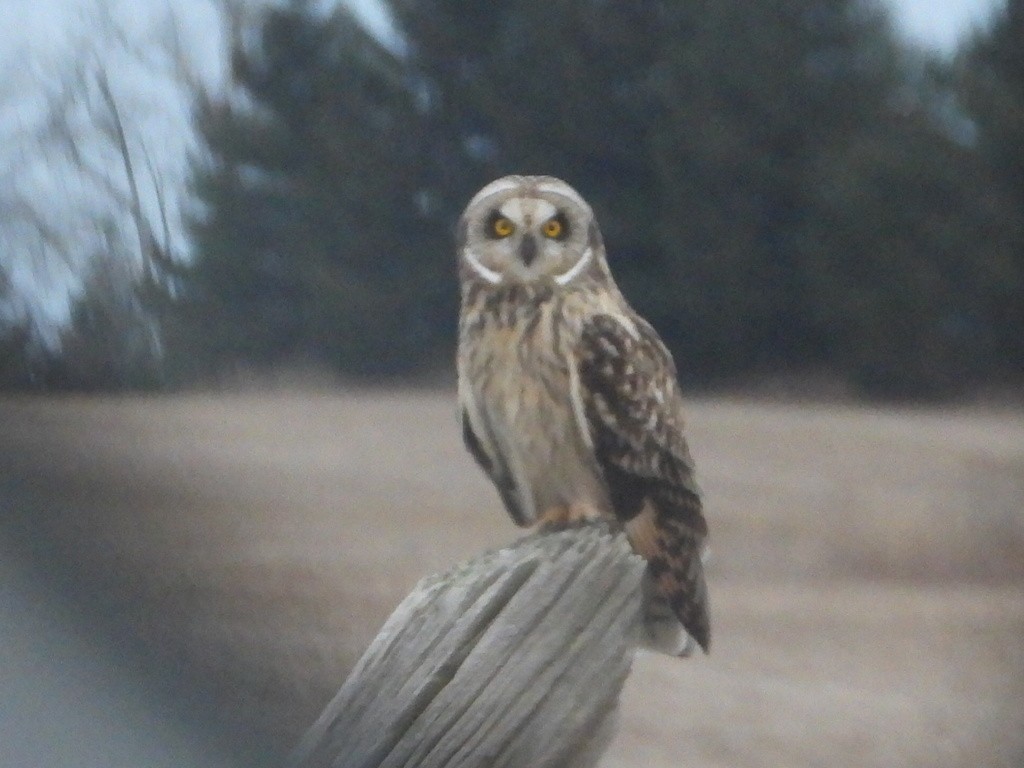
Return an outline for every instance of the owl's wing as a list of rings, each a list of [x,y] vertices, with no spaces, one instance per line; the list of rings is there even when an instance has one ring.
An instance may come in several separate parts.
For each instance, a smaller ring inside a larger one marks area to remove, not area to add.
[[[701,557],[707,527],[684,433],[681,402],[673,360],[654,330],[638,316],[624,322],[610,315],[596,315],[583,327],[578,357],[578,371],[585,416],[598,463],[604,475],[615,512],[624,523],[634,548],[647,558],[655,586],[689,634],[707,651],[710,638],[707,592]]]
[[[483,442],[475,431],[465,407],[461,411],[462,434],[465,446],[478,464],[491,479],[498,491],[504,505],[515,523],[520,526],[527,526],[531,520],[523,509],[512,473],[498,451],[485,449]]]

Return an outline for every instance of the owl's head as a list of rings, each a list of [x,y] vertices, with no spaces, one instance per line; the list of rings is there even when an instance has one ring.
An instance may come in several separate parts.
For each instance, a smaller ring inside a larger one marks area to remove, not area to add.
[[[519,283],[543,283],[565,286],[593,274],[608,275],[600,234],[591,207],[571,186],[556,178],[545,176],[506,176],[488,184],[473,197],[460,220],[458,238],[460,273],[464,280],[482,281],[493,285]]]

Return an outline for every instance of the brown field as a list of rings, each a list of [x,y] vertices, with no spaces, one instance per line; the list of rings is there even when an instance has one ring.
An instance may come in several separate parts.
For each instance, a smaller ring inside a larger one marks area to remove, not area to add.
[[[858,766],[1024,766],[1024,414],[1010,410],[896,410],[707,400],[692,403],[690,433],[712,529],[711,585],[715,638],[712,656],[682,661],[639,653],[624,693],[620,728],[603,766]],[[0,495],[23,515],[7,517],[12,542],[37,541],[36,558],[57,554],[74,578],[165,664],[173,665],[215,697],[227,719],[285,749],[310,723],[393,608],[418,579],[518,536],[488,484],[461,448],[451,393],[305,392],[110,399],[13,399],[0,402]]]

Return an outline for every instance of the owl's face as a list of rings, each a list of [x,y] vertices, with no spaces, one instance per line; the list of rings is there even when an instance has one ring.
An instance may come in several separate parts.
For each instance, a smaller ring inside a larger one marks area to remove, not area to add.
[[[494,285],[514,283],[553,283],[562,287],[579,278],[599,258],[600,239],[591,209],[578,193],[566,183],[552,177],[536,176],[506,176],[487,185],[469,202],[460,222],[459,245],[460,270],[464,276]]]

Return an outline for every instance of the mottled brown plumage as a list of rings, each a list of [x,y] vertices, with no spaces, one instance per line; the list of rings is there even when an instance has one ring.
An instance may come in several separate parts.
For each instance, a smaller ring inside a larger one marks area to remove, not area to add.
[[[472,199],[459,225],[459,268],[462,296],[458,356],[460,404],[465,445],[492,480],[516,524],[561,525],[581,519],[610,519],[623,525],[636,551],[649,560],[649,626],[656,635],[678,622],[706,652],[710,639],[707,592],[700,555],[707,530],[683,428],[682,403],[672,358],[652,328],[630,308],[611,277],[598,227],[588,204],[565,183],[549,177],[506,177],[490,184]],[[657,641],[677,653],[687,652],[690,644],[674,637]]]

